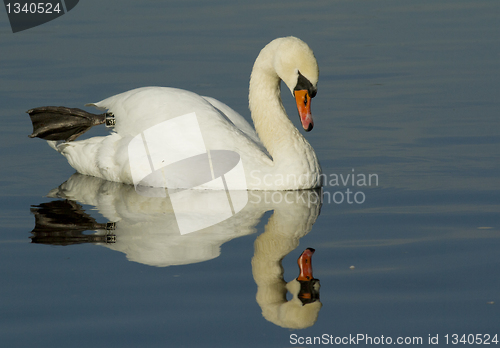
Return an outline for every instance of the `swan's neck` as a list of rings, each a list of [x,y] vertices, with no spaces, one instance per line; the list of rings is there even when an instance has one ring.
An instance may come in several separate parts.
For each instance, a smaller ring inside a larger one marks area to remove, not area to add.
[[[249,106],[254,124],[259,137],[273,159],[276,173],[301,175],[306,173],[319,174],[320,170],[316,155],[311,146],[289,119],[282,103],[280,88],[281,79],[277,74],[273,66],[273,60],[276,47],[268,44],[260,53],[254,65],[251,76],[249,94]]]

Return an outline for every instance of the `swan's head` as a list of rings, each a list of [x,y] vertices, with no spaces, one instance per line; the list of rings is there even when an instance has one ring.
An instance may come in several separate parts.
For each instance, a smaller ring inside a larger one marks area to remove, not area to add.
[[[299,276],[295,279],[296,283],[300,283],[300,290],[295,295],[299,298],[303,305],[315,302],[319,300],[319,280],[314,278],[312,272],[312,264],[311,259],[313,254],[315,250],[311,248],[307,248],[300,256],[297,261],[300,271]],[[291,282],[286,286],[289,287],[292,282]]]
[[[282,306],[281,310],[282,314],[280,325],[285,327],[298,329],[312,326],[316,321],[322,305],[319,299],[319,293],[320,285],[319,280],[313,277],[312,272],[311,257],[315,250],[311,248],[307,248],[301,255],[298,260],[300,272],[299,276],[286,284],[286,289],[292,294],[293,298]]]
[[[276,234],[267,229],[273,225],[267,224],[265,233],[258,237],[255,243],[255,254],[252,260],[252,271],[258,287],[256,299],[262,310],[262,314],[266,320],[285,328],[300,329],[312,326],[316,321],[322,305],[319,299],[319,293],[320,287],[319,280],[313,277],[311,258],[315,250],[309,247],[298,257],[299,276],[286,284],[283,278],[283,270],[281,259],[298,244],[298,239],[288,239],[280,233]],[[286,291],[290,292],[293,298],[287,301]]]
[[[311,113],[311,99],[317,94],[317,85],[319,74],[319,68],[315,57],[312,51],[306,43],[299,39],[294,37],[287,37],[274,40],[278,45],[274,58],[273,64],[276,72],[281,79],[288,87],[296,100],[297,107],[302,125],[305,131],[310,131],[313,127],[313,121]]]

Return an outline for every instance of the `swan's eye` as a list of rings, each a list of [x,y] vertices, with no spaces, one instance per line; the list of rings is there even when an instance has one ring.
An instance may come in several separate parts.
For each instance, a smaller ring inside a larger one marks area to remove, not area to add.
[[[306,77],[302,75],[299,70],[298,74],[298,78],[297,83],[294,89],[295,90],[307,90],[310,98],[314,98],[316,94],[317,90],[316,89]]]
[[[317,93],[317,89],[313,87],[312,86],[309,90],[310,98],[314,98],[315,97]]]

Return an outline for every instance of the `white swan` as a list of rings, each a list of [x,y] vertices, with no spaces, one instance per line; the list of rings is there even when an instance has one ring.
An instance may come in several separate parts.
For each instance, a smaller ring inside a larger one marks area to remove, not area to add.
[[[280,93],[280,80],[284,81],[294,96],[303,128],[309,132],[313,126],[310,105],[311,98],[315,96],[319,72],[317,63],[312,51],[307,44],[295,37],[277,38],[263,48],[256,60],[251,75],[249,91],[249,106],[255,126],[255,131],[243,117],[226,105],[212,98],[203,97],[188,91],[173,88],[149,87],[132,90],[90,105],[109,110],[115,116],[116,124],[113,134],[103,137],[95,137],[81,141],[53,141],[59,139],[69,140],[67,131],[62,139],[35,129],[34,110],[29,110],[34,126],[32,137],[36,136],[50,140],[49,144],[66,157],[70,165],[80,173],[118,182],[133,184],[127,149],[132,138],[141,132],[164,121],[195,112],[207,150],[229,150],[237,152],[240,156],[246,177],[246,186],[241,188],[253,190],[294,190],[320,187],[321,168],[314,150],[289,119],[282,104]],[[89,127],[104,122],[100,114],[101,119],[92,121]],[[83,132],[80,126],[78,134],[72,133],[71,140]]]

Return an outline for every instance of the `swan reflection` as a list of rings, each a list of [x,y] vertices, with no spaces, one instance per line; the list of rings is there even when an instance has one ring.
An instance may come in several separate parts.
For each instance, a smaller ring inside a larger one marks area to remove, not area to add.
[[[304,328],[315,324],[321,305],[319,298],[319,281],[312,276],[311,259],[314,249],[308,248],[298,257],[299,276],[288,283],[284,282],[281,260],[298,247],[300,238],[310,231],[320,212],[320,191],[281,192],[281,196],[268,192],[249,191],[247,204],[241,211],[220,223],[186,234],[181,234],[176,218],[181,214],[203,221],[205,215],[215,214],[217,207],[197,204],[207,200],[207,196],[218,193],[208,190],[189,193],[193,202],[184,205],[185,211],[173,210],[169,197],[147,197],[137,193],[133,186],[112,182],[89,176],[75,174],[64,183],[49,193],[49,197],[59,199],[32,207],[31,211],[35,216],[35,225],[31,238],[33,243],[60,245],[68,245],[84,243],[93,243],[124,253],[128,260],[148,265],[161,267],[188,264],[206,261],[219,256],[221,245],[230,240],[256,232],[256,227],[265,212],[273,210],[264,232],[255,240],[252,273],[258,288],[256,298],[265,319],[277,325],[289,328]],[[110,222],[99,223],[83,209],[82,204],[92,206]],[[287,290],[294,296],[290,301],[285,298]]]

